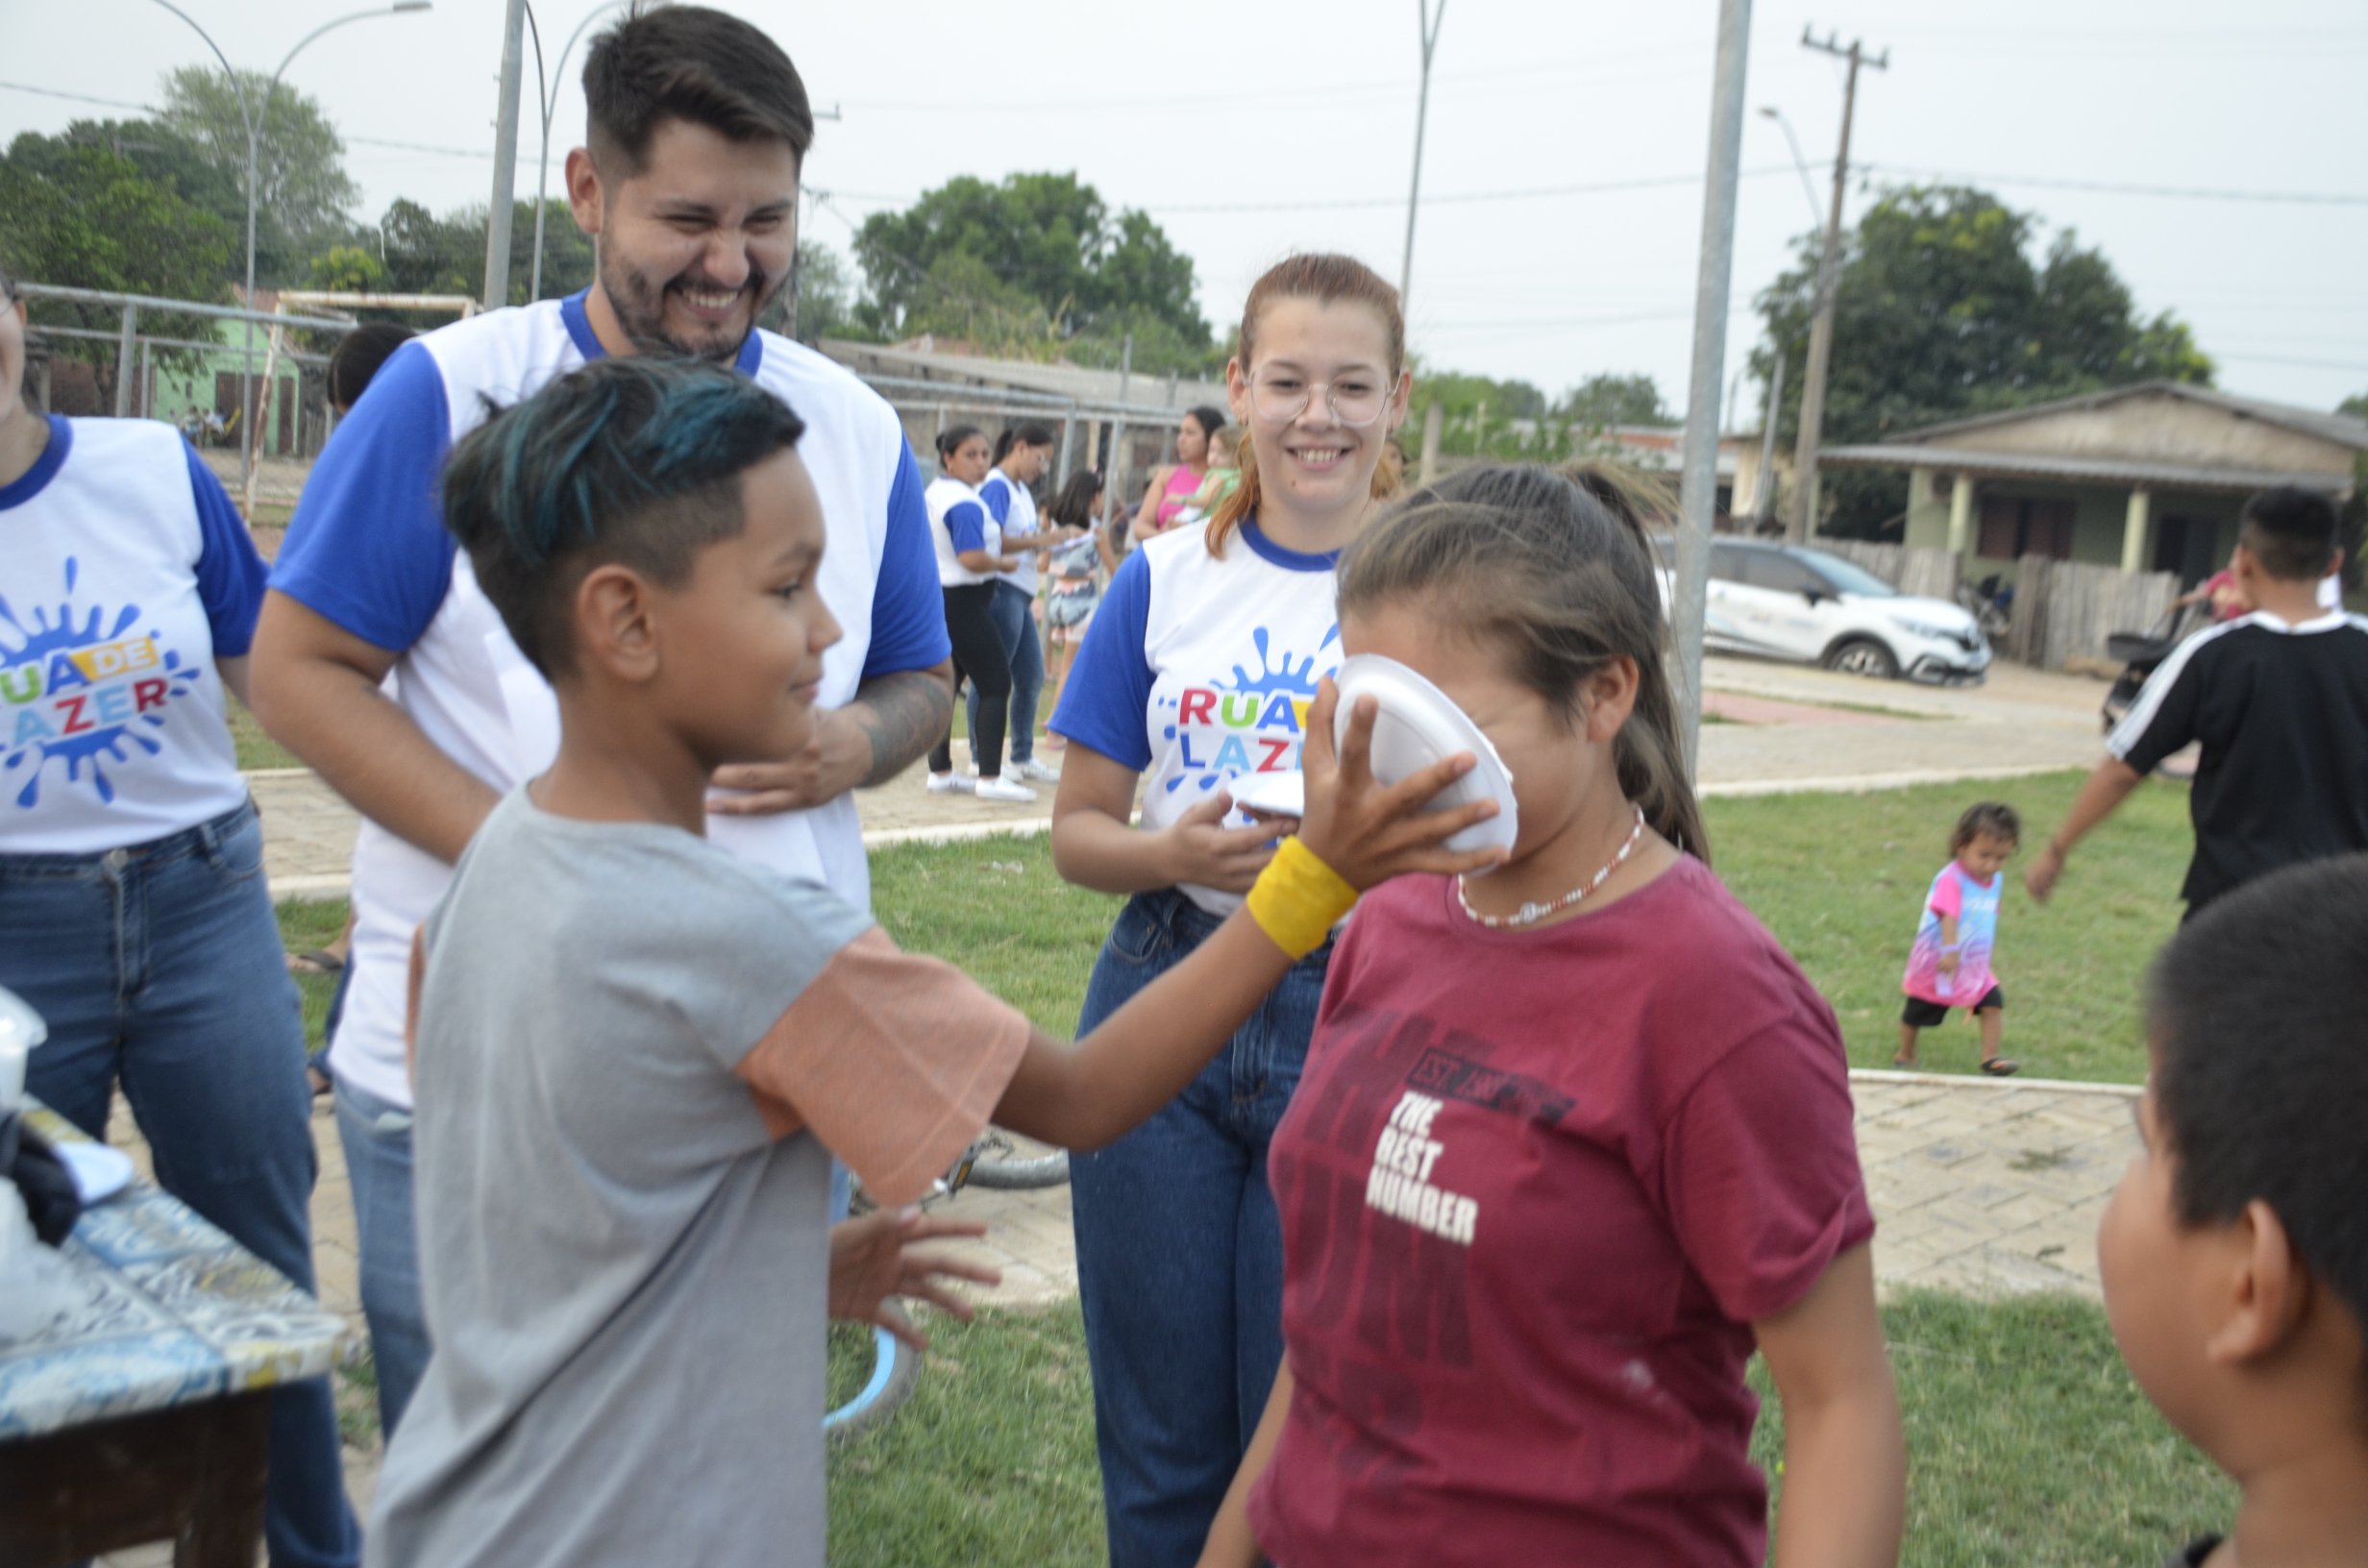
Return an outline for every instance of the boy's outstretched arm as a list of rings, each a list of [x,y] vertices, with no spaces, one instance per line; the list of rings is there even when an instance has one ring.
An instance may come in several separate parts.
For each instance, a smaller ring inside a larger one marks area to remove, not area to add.
[[[1785,1422],[1785,1484],[1777,1518],[1775,1563],[1778,1568],[1886,1568],[1897,1562],[1903,1534],[1906,1460],[1900,1409],[1874,1296],[1870,1247],[1863,1243],[1838,1255],[1799,1303],[1752,1326],[1782,1400]]]
[[[999,1125],[1064,1147],[1088,1150],[1106,1143],[1148,1117],[1187,1086],[1235,1033],[1300,955],[1283,949],[1247,908],[1237,912],[1195,951],[1073,1047],[1039,1032],[1032,1038],[993,1115]],[[1429,813],[1421,807],[1474,765],[1468,753],[1448,759],[1385,790],[1370,776],[1369,743],[1377,707],[1370,698],[1361,700],[1339,756],[1330,743],[1337,691],[1326,679],[1309,712],[1304,755],[1308,808],[1295,837],[1341,880],[1359,892],[1405,872],[1453,873],[1481,869],[1500,859],[1500,851],[1450,852],[1443,841],[1496,811],[1490,801]]]

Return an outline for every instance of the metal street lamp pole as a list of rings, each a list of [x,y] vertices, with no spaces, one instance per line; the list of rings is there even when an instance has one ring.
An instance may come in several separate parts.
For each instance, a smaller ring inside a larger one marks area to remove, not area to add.
[[[1750,0],[1722,0],[1720,8],[1688,414],[1682,449],[1681,517],[1676,534],[1671,613],[1680,664],[1678,700],[1687,772],[1692,778],[1698,754],[1702,660],[1711,538],[1715,498],[1719,406],[1731,289],[1749,33]]]
[[[1401,269],[1400,306],[1402,319],[1409,309],[1412,260],[1415,239],[1422,154],[1427,115],[1427,94],[1432,61],[1446,0],[1440,0],[1437,13],[1430,11],[1430,0],[1418,0],[1421,48],[1421,72],[1417,129],[1405,243]]]
[[[258,172],[259,159],[259,119],[247,103],[238,74],[214,40],[185,12],[168,0],[154,0],[195,30],[222,64],[239,104],[248,140],[244,273],[246,308],[254,309]],[[418,12],[432,10],[432,0],[398,0],[393,6],[350,13],[324,24],[297,42],[269,80],[262,110],[266,113],[281,77],[299,52],[323,34],[346,23],[379,15]],[[253,388],[254,322],[245,323],[245,366],[240,377],[244,438],[242,442],[242,480],[252,476],[256,437],[252,413],[255,403]]]
[[[543,66],[539,37],[530,1],[526,9],[528,24],[534,39],[540,97],[540,148],[529,303],[539,300],[546,217],[548,159],[551,127],[568,56],[588,27],[604,13],[629,4],[630,0],[608,0],[586,14],[569,37],[546,78]]]

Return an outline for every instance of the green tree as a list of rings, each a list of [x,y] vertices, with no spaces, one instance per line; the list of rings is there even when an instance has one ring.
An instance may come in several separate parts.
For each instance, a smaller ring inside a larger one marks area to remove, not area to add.
[[[0,159],[0,259],[22,281],[206,302],[219,301],[234,240],[226,223],[185,200],[171,186],[147,180],[131,159],[95,142],[66,142],[26,132]],[[112,308],[40,302],[34,306],[35,322],[113,331],[120,319]],[[115,351],[110,344],[56,337],[51,352],[98,364],[104,389],[111,392]],[[204,318],[142,315],[142,331],[166,337],[211,338],[213,326]]]
[[[1684,423],[1665,406],[1656,381],[1648,374],[1620,375],[1599,372],[1566,394],[1556,407],[1557,417],[1593,431],[1623,426],[1672,428]]]
[[[796,338],[810,346],[819,344],[825,337],[861,339],[863,329],[854,318],[855,290],[845,260],[837,251],[820,241],[801,239],[796,255]],[[768,324],[778,331],[785,323],[786,307],[777,310]]]
[[[2142,320],[2127,286],[2099,251],[2082,248],[2073,231],[2060,232],[2040,262],[2031,256],[2041,220],[2006,207],[1985,192],[1961,185],[1887,189],[1847,237],[1836,303],[1836,331],[1826,393],[1823,437],[1830,445],[1870,441],[1893,431],[2149,380],[2211,382],[2213,363],[2198,351],[2188,329],[2167,311]],[[1756,375],[1770,375],[1775,344],[1785,348],[1788,379],[1779,398],[1780,433],[1788,446],[1796,435],[1799,393],[1813,312],[1818,239],[1804,236],[1795,265],[1757,298],[1769,339],[1751,357]],[[1865,537],[1905,509],[1905,474],[1845,470],[1823,478],[1830,532]]]
[[[312,257],[309,263],[309,287],[314,290],[352,293],[368,293],[378,288],[383,278],[383,268],[375,256],[358,246],[333,245],[324,254]]]
[[[438,216],[418,203],[400,197],[392,202],[375,229],[360,229],[357,241],[382,257],[385,291],[482,297],[487,208],[475,203]],[[552,197],[545,211],[541,298],[560,298],[587,287],[595,276],[592,241],[578,228],[564,201]],[[533,276],[533,203],[518,201],[513,208],[507,303],[526,305]]]
[[[947,330],[940,322],[996,323],[998,335],[1014,344],[1029,340],[1028,327],[1043,322],[1044,355],[1079,336],[1099,341],[1090,355],[1113,354],[1126,331],[1136,331],[1138,367],[1154,370],[1143,357],[1150,338],[1162,352],[1176,344],[1195,357],[1196,370],[1211,347],[1211,331],[1197,310],[1193,264],[1147,215],[1132,208],[1113,213],[1096,189],[1070,174],[1013,174],[996,185],[965,175],[928,192],[905,211],[874,213],[864,221],[853,246],[869,288],[860,311],[869,327],[886,337]],[[1164,324],[1172,337],[1148,331],[1151,320]]]
[[[306,271],[305,261],[332,236],[344,237],[359,191],[343,170],[344,144],[316,100],[283,83],[275,90],[262,72],[240,71],[237,80],[257,124],[257,205],[258,282],[291,283]],[[228,74],[218,70],[187,65],[165,76],[160,124],[191,144],[232,183],[239,197],[239,220],[242,225],[248,153],[247,122]]]

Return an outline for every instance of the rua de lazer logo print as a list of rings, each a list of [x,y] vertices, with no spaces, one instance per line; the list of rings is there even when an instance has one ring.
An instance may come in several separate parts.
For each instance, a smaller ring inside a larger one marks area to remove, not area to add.
[[[1175,717],[1163,733],[1177,742],[1176,760],[1180,771],[1165,786],[1172,794],[1190,782],[1204,792],[1239,774],[1292,772],[1300,769],[1306,719],[1320,677],[1337,670],[1337,652],[1321,672],[1317,661],[1338,643],[1338,625],[1327,629],[1314,654],[1296,658],[1289,651],[1273,652],[1269,628],[1259,625],[1250,634],[1261,665],[1256,675],[1234,664],[1230,685],[1221,678],[1189,685],[1172,703],[1161,698],[1161,705],[1175,707]]]
[[[178,651],[162,647],[154,629],[140,627],[141,607],[128,604],[110,617],[101,604],[81,608],[74,602],[80,564],[71,556],[64,563],[64,591],[54,618],[46,606],[33,606],[30,625],[0,597],[0,771],[20,809],[37,805],[43,773],[52,762],[62,763],[66,785],[89,788],[103,803],[111,803],[116,793],[105,768],[133,760],[127,744],[154,756],[162,747],[144,731],[162,727],[168,702],[194,689],[194,671]]]

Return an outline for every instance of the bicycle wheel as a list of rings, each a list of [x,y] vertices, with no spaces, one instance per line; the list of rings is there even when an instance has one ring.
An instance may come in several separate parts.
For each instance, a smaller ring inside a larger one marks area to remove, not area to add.
[[[834,1322],[830,1327],[828,1386],[834,1405],[823,1418],[826,1443],[844,1445],[886,1424],[910,1395],[920,1376],[922,1357],[882,1327]]]
[[[968,1176],[968,1186],[1005,1190],[1044,1188],[1065,1183],[1069,1177],[1067,1151],[1021,1139],[991,1126],[974,1147],[974,1161]]]

